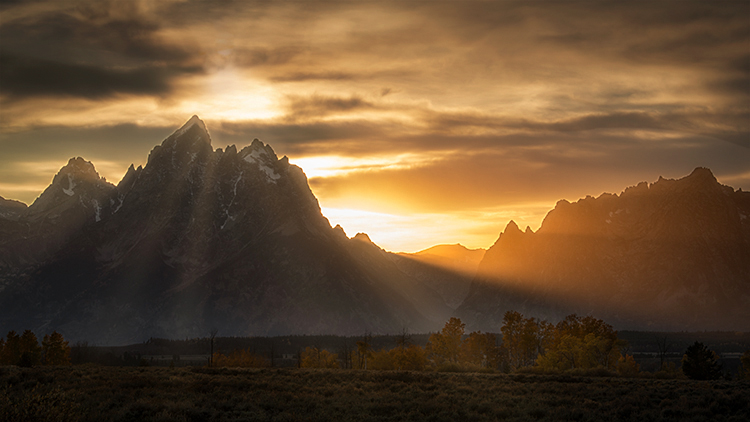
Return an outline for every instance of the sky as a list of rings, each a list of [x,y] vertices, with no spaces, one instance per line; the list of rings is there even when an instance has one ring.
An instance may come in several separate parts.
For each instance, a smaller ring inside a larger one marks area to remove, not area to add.
[[[721,183],[750,191],[750,1],[373,1],[132,1],[0,0],[0,196],[31,204],[70,157],[79,156],[93,162],[100,174],[116,184],[130,164],[145,165],[149,151],[196,113],[205,121],[216,149],[235,144],[240,149],[257,137],[303,169],[331,225],[341,224],[350,237],[361,231],[386,250],[414,252],[438,244],[460,243],[470,248],[488,248],[511,219],[536,231],[556,201],[619,192],[640,182],[687,176],[696,166],[709,167]]]

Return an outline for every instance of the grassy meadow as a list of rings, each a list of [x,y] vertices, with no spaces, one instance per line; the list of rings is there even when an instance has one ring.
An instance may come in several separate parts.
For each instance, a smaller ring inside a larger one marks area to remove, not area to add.
[[[26,368],[0,367],[0,420],[17,421],[394,421],[641,421],[750,421],[750,381],[705,381],[587,377],[563,375],[321,370],[287,368],[283,369],[177,368],[149,367],[139,368],[84,365],[80,366]]]

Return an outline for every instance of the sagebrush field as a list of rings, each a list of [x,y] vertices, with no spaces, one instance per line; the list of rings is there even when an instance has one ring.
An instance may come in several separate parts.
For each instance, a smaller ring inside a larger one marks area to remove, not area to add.
[[[129,368],[86,366],[24,368],[10,367],[0,368],[0,420],[25,421],[238,421],[243,420],[288,421],[582,421],[606,420],[619,421],[703,421],[750,421],[750,381],[696,381],[516,374],[322,370],[291,369],[167,368]]]

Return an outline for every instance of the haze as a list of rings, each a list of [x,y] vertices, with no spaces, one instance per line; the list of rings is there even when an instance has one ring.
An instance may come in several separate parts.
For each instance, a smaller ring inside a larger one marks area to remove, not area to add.
[[[235,143],[239,149],[258,137],[304,169],[326,216],[350,235],[366,231],[375,243],[392,251],[416,251],[440,243],[460,243],[470,248],[489,247],[510,219],[537,230],[546,212],[559,200],[619,191],[638,182],[686,176],[697,166],[709,167],[721,183],[750,190],[750,3],[746,1],[712,2],[496,2],[480,1],[277,2],[117,1],[45,1],[0,3],[0,196],[32,203],[70,157],[81,156],[95,164],[98,172],[116,184],[131,163],[144,165],[150,150],[195,113],[206,121],[216,149]]]

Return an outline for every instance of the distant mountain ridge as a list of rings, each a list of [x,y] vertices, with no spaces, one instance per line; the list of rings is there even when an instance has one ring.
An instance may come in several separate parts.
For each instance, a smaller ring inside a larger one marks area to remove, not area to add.
[[[1,202],[0,238],[0,330],[28,328],[63,331],[67,337],[117,345],[152,337],[201,337],[215,327],[225,335],[326,334],[396,333],[404,328],[420,333],[439,328],[453,309],[429,286],[397,268],[387,253],[373,245],[347,238],[341,228],[332,228],[324,217],[301,169],[289,163],[286,157],[278,159],[271,147],[258,140],[239,151],[233,146],[213,151],[210,136],[203,122],[195,116],[151,151],[146,167],[130,168],[116,187],[98,176],[92,164],[78,157],[70,160],[40,197],[29,208],[7,201]]]
[[[461,245],[439,245],[414,253],[400,253],[391,256],[399,268],[417,278],[423,282],[432,286],[450,307],[454,309],[461,305],[468,294],[473,279],[476,275],[480,263],[485,253],[485,249],[469,249]]]
[[[472,327],[487,330],[499,329],[504,312],[513,309],[532,316],[556,320],[568,313],[591,314],[603,318],[621,328],[691,330],[700,329],[750,330],[750,193],[719,184],[709,169],[697,168],[687,177],[677,180],[659,178],[654,184],[642,183],[627,189],[620,195],[604,194],[597,198],[589,197],[573,203],[562,200],[548,214],[539,230],[522,232],[514,222],[509,223],[494,245],[486,253],[468,296],[456,313]]]

